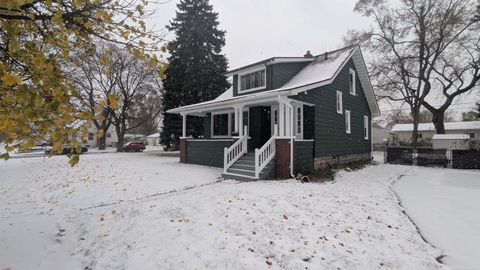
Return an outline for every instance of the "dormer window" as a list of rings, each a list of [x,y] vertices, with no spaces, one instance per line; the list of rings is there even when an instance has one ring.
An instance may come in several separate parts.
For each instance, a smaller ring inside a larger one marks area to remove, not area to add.
[[[257,90],[265,88],[266,77],[266,73],[264,68],[251,72],[242,74],[239,74],[239,92],[245,92]]]

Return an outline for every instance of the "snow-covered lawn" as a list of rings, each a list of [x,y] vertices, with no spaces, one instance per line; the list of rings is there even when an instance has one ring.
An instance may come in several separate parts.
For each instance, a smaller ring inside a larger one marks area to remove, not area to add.
[[[467,171],[447,169],[413,168],[410,172],[403,177],[394,185],[394,189],[399,195],[405,208],[427,240],[442,250],[445,255],[444,262],[456,269],[480,269],[480,171]]]
[[[391,187],[398,176],[409,172],[412,167],[384,165],[371,166],[355,172],[339,172],[334,183],[300,183],[293,180],[248,182],[218,181],[221,170],[207,167],[179,164],[177,157],[161,157],[146,153],[124,154],[95,154],[83,156],[77,168],[68,168],[65,157],[16,159],[0,163],[0,269],[255,269],[437,269],[445,267],[435,260],[442,252],[422,240],[415,227],[404,214]]]

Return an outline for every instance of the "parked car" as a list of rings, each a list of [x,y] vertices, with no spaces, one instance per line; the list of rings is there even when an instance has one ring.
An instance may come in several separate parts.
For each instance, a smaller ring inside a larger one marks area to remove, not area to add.
[[[70,145],[65,144],[63,147],[63,150],[61,154],[65,155],[71,153],[76,153],[76,149],[73,149],[73,152],[72,149],[70,146]],[[78,154],[81,154],[87,152],[88,152],[88,147],[85,145],[84,144],[81,148],[81,152]],[[45,151],[46,154],[50,154],[51,150],[52,152],[53,147],[48,147]],[[57,154],[59,153],[54,153]]]
[[[141,152],[145,150],[145,144],[142,142],[130,142],[126,144],[125,144],[123,148],[124,151],[127,152]]]

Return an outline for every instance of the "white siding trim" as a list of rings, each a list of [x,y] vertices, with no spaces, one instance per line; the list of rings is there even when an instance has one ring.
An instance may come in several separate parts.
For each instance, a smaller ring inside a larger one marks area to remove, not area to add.
[[[349,110],[345,110],[345,129],[347,134],[351,134],[351,111]]]

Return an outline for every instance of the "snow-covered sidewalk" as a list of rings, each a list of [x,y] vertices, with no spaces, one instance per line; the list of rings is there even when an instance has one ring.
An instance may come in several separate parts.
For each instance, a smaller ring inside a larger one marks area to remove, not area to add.
[[[412,167],[384,165],[373,166],[354,172],[340,172],[333,183],[300,183],[293,180],[248,182],[218,181],[219,169],[177,163],[179,158],[159,157],[145,153],[83,156],[78,168],[69,169],[63,156],[44,161],[40,158],[10,160],[0,163],[2,178],[0,182],[0,268],[25,269],[332,269],[437,269],[445,267],[435,260],[442,252],[422,240],[415,227],[402,212],[391,186],[399,175],[407,173]]]
[[[413,169],[395,184],[394,188],[399,195],[405,208],[427,240],[442,250],[446,256],[442,259],[446,264],[451,266],[455,269],[480,269],[480,171],[468,171],[448,169],[418,168]]]

